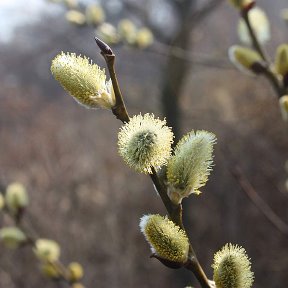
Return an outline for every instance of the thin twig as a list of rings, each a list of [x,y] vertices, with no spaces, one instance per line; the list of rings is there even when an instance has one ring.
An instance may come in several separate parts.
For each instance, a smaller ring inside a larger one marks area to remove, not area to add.
[[[251,183],[237,162],[233,160],[234,158],[231,150],[228,146],[224,149],[220,150],[222,155],[225,160],[227,172],[233,176],[233,177],[239,184],[242,189],[247,195],[252,202],[259,210],[273,225],[278,230],[285,235],[288,235],[288,225],[278,216],[276,214],[272,209],[253,187]],[[228,158],[232,159],[233,163],[231,164],[225,159],[229,159]]]
[[[247,195],[254,204],[263,214],[280,232],[286,235],[288,235],[288,225],[278,216],[275,213],[267,203],[260,196],[253,187],[252,185],[241,170],[239,166],[236,166],[235,168],[231,170],[231,174],[233,175],[240,185],[242,189]]]
[[[232,69],[232,67],[228,60],[225,59],[227,58],[218,58],[209,56],[204,54],[192,53],[188,50],[186,50],[180,47],[168,45],[161,42],[159,42],[155,41],[154,45],[148,48],[145,52],[158,54],[163,56],[168,57],[172,56],[192,63],[193,65],[197,65],[206,67],[210,67],[224,69]]]
[[[101,54],[105,60],[107,64],[108,69],[111,79],[115,96],[116,101],[115,105],[112,109],[113,114],[115,115],[117,119],[118,119],[124,123],[129,121],[129,117],[122,95],[116,74],[115,69],[115,55],[110,47],[104,42],[99,39],[100,38],[95,37],[96,44],[97,44],[101,51]]]

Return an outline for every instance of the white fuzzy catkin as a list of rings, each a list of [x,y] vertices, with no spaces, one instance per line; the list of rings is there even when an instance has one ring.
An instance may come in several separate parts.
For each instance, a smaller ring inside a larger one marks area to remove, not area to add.
[[[214,269],[214,273],[213,278],[215,282],[217,288],[249,288],[252,286],[254,279],[254,274],[251,270],[251,264],[250,260],[247,255],[245,249],[237,245],[233,245],[230,243],[227,244],[219,251],[214,255],[214,261],[212,267]]]
[[[67,91],[72,95],[77,102],[88,108],[102,108],[111,109],[115,104],[115,96],[113,90],[111,81],[106,81],[105,71],[100,68],[96,64],[92,64],[89,58],[78,56],[74,53],[64,53],[62,52],[53,59],[51,67],[51,71],[54,77],[63,87]]]
[[[183,198],[189,196],[191,193],[200,194],[199,189],[206,184],[210,173],[213,161],[213,146],[216,142],[216,138],[214,134],[206,131],[192,131],[186,135],[180,140],[175,149],[174,154],[169,160],[167,166],[167,179],[169,187],[168,193],[171,200],[175,203],[180,203]]]
[[[143,115],[139,114],[131,118],[129,122],[123,125],[120,129],[118,136],[118,147],[119,153],[130,167],[141,173],[152,173],[152,166],[156,171],[163,165],[167,163],[167,161],[171,154],[171,145],[174,137],[170,127],[166,126],[166,121],[155,118],[153,114],[147,114]]]
[[[150,245],[152,253],[154,253],[163,259],[174,262],[179,263],[184,263],[188,260],[189,243],[188,239],[184,231],[179,227],[175,225],[172,221],[165,217],[158,215],[144,215],[141,219],[139,224],[141,231],[144,235],[147,241]]]

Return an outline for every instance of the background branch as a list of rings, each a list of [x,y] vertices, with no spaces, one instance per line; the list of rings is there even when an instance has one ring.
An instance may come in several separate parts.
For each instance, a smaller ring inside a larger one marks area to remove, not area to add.
[[[242,189],[253,203],[262,213],[273,225],[275,227],[282,233],[288,236],[288,225],[278,216],[276,214],[272,209],[265,201],[257,192],[244,174],[240,167],[237,164],[235,168],[230,170],[233,176],[237,181],[240,185]]]

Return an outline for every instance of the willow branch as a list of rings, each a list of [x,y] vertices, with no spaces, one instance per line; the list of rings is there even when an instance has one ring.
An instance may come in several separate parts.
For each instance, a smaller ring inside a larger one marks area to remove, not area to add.
[[[231,169],[231,172],[240,185],[242,189],[253,203],[263,214],[279,231],[287,236],[288,234],[288,224],[287,224],[277,215],[275,213],[271,208],[260,196],[253,187],[249,181],[244,175],[241,170],[237,165],[234,169]]]
[[[97,44],[106,63],[111,79],[115,95],[116,100],[116,104],[112,109],[113,114],[120,120],[124,123],[129,122],[129,117],[123,98],[116,75],[115,68],[115,55],[110,47],[105,43],[99,39],[95,38]],[[167,193],[167,188],[158,176],[156,171],[154,167],[152,167],[152,174],[150,174],[151,179],[158,192],[171,220],[180,227],[186,232],[183,224],[182,217],[182,204],[175,205],[170,199]],[[209,281],[197,259],[196,254],[192,247],[191,243],[188,244],[190,245],[189,252],[189,259],[185,268],[192,271],[195,276],[203,288],[211,288]]]
[[[96,44],[97,44],[101,51],[101,54],[104,58],[106,62],[112,83],[116,101],[115,105],[112,109],[113,114],[115,115],[117,119],[118,119],[124,123],[129,122],[129,116],[124,102],[118,81],[115,70],[115,55],[110,47],[104,42],[99,39],[100,38],[95,37]]]
[[[199,263],[196,257],[190,257],[188,261],[185,267],[185,268],[193,273],[199,282],[202,288],[212,288],[212,284],[207,277],[205,273]]]
[[[216,56],[215,57],[203,54],[197,53],[191,53],[191,51],[184,49],[180,47],[168,45],[161,42],[155,42],[155,44],[150,47],[145,51],[149,53],[154,53],[165,57],[169,57],[172,56],[176,58],[190,62],[194,65],[224,69],[232,69],[230,64],[228,60],[227,61],[225,57],[221,58]]]
[[[26,225],[24,225],[22,216],[24,215],[24,211],[21,211],[21,218],[20,218],[16,215],[17,216],[11,215],[11,213],[7,210],[6,206],[3,210],[3,211],[7,216],[13,220],[15,227],[16,227],[22,231],[25,235],[27,239],[26,240],[22,245],[23,246],[29,246],[33,249],[37,248],[36,247],[36,242],[39,237],[34,237],[26,227]],[[59,260],[55,262],[49,262],[58,272],[60,276],[57,280],[67,284],[69,287],[73,288],[73,283],[69,279],[69,274],[65,266]]]

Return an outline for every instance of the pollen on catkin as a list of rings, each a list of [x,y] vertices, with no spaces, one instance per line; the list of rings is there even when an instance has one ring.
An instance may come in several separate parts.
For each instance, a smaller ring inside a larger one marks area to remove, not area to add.
[[[115,96],[113,90],[111,81],[106,81],[106,75],[104,69],[102,70],[98,65],[94,64],[86,57],[78,56],[74,53],[66,53],[62,52],[53,59],[51,67],[51,71],[55,79],[61,84],[64,89],[72,95],[77,102],[88,108],[102,108],[111,109],[115,104]]]
[[[250,260],[247,255],[245,249],[237,245],[233,245],[231,243],[227,244],[219,251],[214,255],[214,262],[212,266],[214,273],[213,278],[215,282],[217,288],[249,288],[252,286],[254,279],[254,274],[251,270],[251,264]]]
[[[142,114],[131,117],[130,121],[122,126],[118,135],[118,147],[119,153],[127,164],[132,168],[139,172],[146,173],[152,173],[152,166],[157,170],[163,165],[167,163],[167,159],[171,156],[171,145],[174,137],[170,127],[166,126],[166,121],[155,118],[153,114],[140,115]]]
[[[144,215],[140,221],[140,228],[151,248],[152,253],[154,253],[159,257],[166,260],[178,263],[184,263],[188,260],[189,243],[188,239],[184,231],[179,227],[175,225],[172,221],[165,217],[158,215]]]
[[[191,193],[200,194],[199,188],[205,185],[212,169],[213,157],[213,146],[216,142],[216,137],[212,132],[202,131],[192,131],[183,137],[178,143],[175,149],[174,154],[169,160],[167,166],[168,195],[174,203],[180,203],[183,198],[189,196]]]

